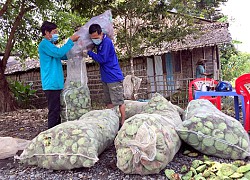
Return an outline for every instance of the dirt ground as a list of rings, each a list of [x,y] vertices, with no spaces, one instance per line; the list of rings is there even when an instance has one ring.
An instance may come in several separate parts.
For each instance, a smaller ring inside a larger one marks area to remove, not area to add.
[[[97,179],[110,179],[114,180],[121,179],[167,179],[162,170],[159,174],[144,176],[143,178],[139,175],[129,175],[125,174],[120,170],[116,166],[116,158],[115,147],[113,146],[100,155],[100,159],[94,167],[86,169],[87,168],[72,170],[74,171],[51,171],[44,169],[36,167],[28,167],[19,164],[13,160],[13,157],[2,160],[0,160],[0,179],[36,179],[36,175],[40,177],[39,179]],[[35,109],[31,110],[20,110],[12,112],[0,114],[0,137],[4,137],[8,136],[22,139],[31,140],[35,137],[41,132],[47,130],[47,109]],[[190,165],[194,159],[203,159],[203,154],[196,152],[198,156],[196,157],[190,157],[183,155],[183,151],[191,147],[182,146],[182,147],[173,160],[168,164],[166,168],[170,168],[176,170],[176,172],[180,171],[180,167],[183,165]],[[230,162],[230,160],[223,159],[212,157],[215,161],[226,162]],[[244,161],[249,162],[249,157]],[[19,150],[18,154],[22,153]]]
[[[0,137],[4,137],[9,136],[11,137],[25,139],[30,140],[37,136],[39,133],[47,129],[47,110],[45,109],[36,109],[32,110],[26,109],[28,110],[21,110],[0,114]]]

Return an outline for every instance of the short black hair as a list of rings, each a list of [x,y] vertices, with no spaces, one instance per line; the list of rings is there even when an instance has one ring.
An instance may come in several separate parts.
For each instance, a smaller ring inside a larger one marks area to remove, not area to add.
[[[101,34],[102,30],[100,25],[98,24],[92,24],[91,26],[90,24],[89,30],[89,34],[91,34],[95,32],[97,32],[99,36]]]
[[[51,22],[45,21],[44,21],[41,27],[42,35],[45,36],[45,31],[51,32],[53,30],[57,28],[57,25]]]

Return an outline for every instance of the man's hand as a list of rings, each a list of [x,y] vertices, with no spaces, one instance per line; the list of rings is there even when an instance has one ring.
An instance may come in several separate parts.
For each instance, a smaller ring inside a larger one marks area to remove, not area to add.
[[[78,40],[80,36],[75,34],[71,36],[70,39],[74,42]]]
[[[89,51],[87,50],[83,50],[83,57],[87,58],[88,56],[87,52]]]

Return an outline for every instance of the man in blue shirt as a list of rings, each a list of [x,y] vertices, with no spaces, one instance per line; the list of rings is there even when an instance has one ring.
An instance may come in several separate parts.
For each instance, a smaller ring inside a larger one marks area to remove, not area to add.
[[[101,28],[99,24],[93,24],[89,27],[89,31],[90,37],[95,45],[97,46],[97,53],[95,53],[90,50],[86,53],[93,59],[100,64],[100,68],[101,80],[103,84],[104,96],[104,101],[108,108],[112,108],[115,106],[119,105],[119,110],[121,114],[121,124],[123,124],[125,120],[125,107],[123,93],[124,95],[123,86],[123,79],[124,79],[118,60],[115,50],[114,46],[111,40],[107,35],[103,33]]]
[[[51,22],[45,21],[41,27],[42,34],[44,37],[40,43],[38,49],[40,61],[40,68],[42,87],[45,93],[46,98],[48,102],[48,128],[51,128],[59,124],[60,124],[60,93],[63,88],[64,84],[64,77],[62,65],[61,60],[63,59],[67,59],[66,54],[74,45],[73,42],[78,40],[79,36],[77,35],[72,35],[66,43],[60,48],[53,44],[58,40],[58,34],[57,25]]]

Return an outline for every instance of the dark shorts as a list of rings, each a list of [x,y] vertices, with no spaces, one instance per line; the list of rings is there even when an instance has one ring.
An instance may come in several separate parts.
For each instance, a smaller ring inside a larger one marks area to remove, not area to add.
[[[124,104],[124,95],[123,97],[124,92],[123,85],[122,81],[118,82],[112,83],[106,83],[102,82],[103,86],[104,94],[104,103],[107,104],[113,104],[115,106]]]

